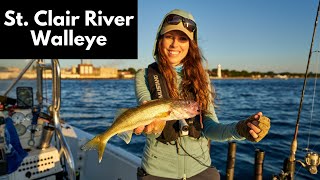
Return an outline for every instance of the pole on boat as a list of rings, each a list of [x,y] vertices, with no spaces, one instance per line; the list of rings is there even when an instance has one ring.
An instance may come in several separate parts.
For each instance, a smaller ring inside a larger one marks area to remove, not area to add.
[[[60,149],[63,153],[68,165],[70,166],[66,166],[66,167],[69,177],[70,180],[75,180],[76,178],[75,166],[74,159],[71,153],[71,150],[62,132],[60,122],[60,115],[61,95],[61,76],[60,67],[58,59],[53,59],[51,60],[52,66],[52,95],[53,95],[52,99],[52,103],[53,107],[52,108],[53,120],[57,136],[58,136],[61,147]]]
[[[229,142],[227,159],[226,175],[226,179],[229,180],[233,180],[234,178],[234,171],[236,155],[236,143],[234,142]]]
[[[43,68],[41,67],[41,64],[45,63],[44,62],[44,60],[43,59],[39,59],[38,61],[36,71],[37,69],[37,87],[36,98],[41,109],[43,106],[43,75],[42,77],[43,72]]]
[[[15,81],[13,81],[13,82],[8,88],[5,92],[4,94],[5,98],[12,89],[19,81],[31,66],[33,63],[34,61],[35,63],[36,59],[30,59],[29,58],[28,63],[22,71],[20,72]]]
[[[295,157],[298,145],[297,139],[299,123],[300,119],[300,113],[301,113],[304,96],[305,89],[308,72],[310,61],[312,55],[313,49],[314,39],[318,22],[318,18],[320,9],[320,0],[319,2],[316,17],[315,19],[313,33],[310,48],[307,65],[305,74],[303,88],[301,93],[301,97],[300,101],[298,114],[296,122],[295,132],[294,133],[294,137],[291,144],[291,150],[290,155],[284,162],[283,168],[284,172],[282,176],[284,176],[288,179],[294,180],[295,167],[296,159]]]
[[[263,165],[265,154],[266,153],[262,150],[258,149],[256,150],[255,159],[255,172],[254,170],[255,176],[255,180],[262,180],[263,178]]]

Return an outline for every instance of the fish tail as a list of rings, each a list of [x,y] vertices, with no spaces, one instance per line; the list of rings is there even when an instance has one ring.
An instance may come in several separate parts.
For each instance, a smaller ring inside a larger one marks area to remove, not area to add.
[[[93,139],[89,141],[81,147],[81,150],[87,151],[88,150],[93,150],[93,149],[98,151],[99,160],[99,164],[101,162],[106,145],[106,144],[108,140],[107,138],[107,140],[103,140],[103,139],[101,135],[97,135],[97,136],[93,138]]]

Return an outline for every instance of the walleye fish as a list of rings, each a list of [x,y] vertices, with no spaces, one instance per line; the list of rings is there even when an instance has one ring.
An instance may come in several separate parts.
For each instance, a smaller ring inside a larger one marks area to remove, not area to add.
[[[105,147],[109,139],[116,134],[121,138],[128,144],[131,140],[132,134],[134,129],[140,126],[149,124],[156,120],[162,123],[157,123],[159,126],[154,128],[158,130],[153,133],[161,133],[165,126],[167,120],[178,120],[190,118],[194,117],[199,114],[199,106],[197,102],[190,100],[168,99],[157,99],[144,104],[137,107],[127,109],[119,113],[119,115],[116,115],[114,121],[108,130],[96,136],[81,147],[83,151],[94,149],[98,151],[99,163],[101,162]]]

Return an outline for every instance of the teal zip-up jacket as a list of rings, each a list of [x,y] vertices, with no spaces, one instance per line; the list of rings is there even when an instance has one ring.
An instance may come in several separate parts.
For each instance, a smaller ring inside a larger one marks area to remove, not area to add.
[[[155,140],[160,135],[149,134],[151,135],[146,135],[146,142],[143,153],[141,167],[149,174],[155,176],[176,179],[189,178],[207,169],[211,165],[211,161],[208,143],[208,138],[216,141],[243,140],[244,138],[239,135],[236,130],[236,123],[226,124],[220,124],[214,110],[214,106],[211,104],[208,108],[208,113],[203,116],[203,135],[198,139],[187,136],[180,137],[178,140],[179,145],[168,145]],[[144,101],[151,101],[151,96],[149,90],[146,69],[142,69],[136,73],[135,82],[135,92],[138,103],[140,104]],[[194,20],[191,14],[181,10],[173,10],[165,16],[165,17],[169,14],[176,14]],[[153,52],[155,60],[158,60],[155,53],[158,36],[162,26],[163,21],[159,27]],[[181,84],[182,77],[177,72],[177,83]],[[195,40],[197,40],[197,29],[194,33]]]
[[[208,144],[208,138],[217,141],[240,140],[245,139],[239,135],[236,130],[236,123],[224,124],[219,123],[218,119],[215,113],[212,103],[209,107],[209,113],[203,116],[203,136],[197,139],[187,136],[179,137],[179,142],[186,152],[180,147],[178,153],[175,145],[167,145],[155,140],[160,135],[146,135],[146,142],[142,157],[142,168],[149,174],[156,176],[177,179],[192,177],[208,168],[202,164],[209,166],[211,165],[211,161]],[[140,104],[144,101],[151,101],[151,96],[148,87],[146,69],[143,69],[136,73],[136,95],[137,99]],[[177,76],[178,83],[181,83],[181,77]],[[196,158],[200,162],[198,162],[188,155],[189,154]]]

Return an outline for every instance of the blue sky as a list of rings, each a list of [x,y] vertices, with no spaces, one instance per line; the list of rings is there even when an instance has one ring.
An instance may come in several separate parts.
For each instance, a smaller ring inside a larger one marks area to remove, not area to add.
[[[91,60],[96,67],[104,65],[122,69],[130,67],[139,68],[143,68],[154,61],[152,55],[152,50],[158,26],[165,14],[171,10],[177,8],[183,9],[192,13],[195,18],[198,28],[199,45],[208,62],[208,69],[216,68],[219,63],[224,69],[228,69],[267,72],[267,71],[282,72],[295,72],[304,73],[305,71],[309,52],[316,13],[318,4],[318,0],[196,0],[138,0],[138,60]],[[70,67],[80,62],[80,60],[61,60],[61,67]],[[316,37],[313,49],[317,51],[319,44],[319,35]],[[313,58],[311,67],[314,67],[316,63],[316,58]],[[310,71],[317,71],[311,68]],[[5,63],[3,60],[0,65]]]

